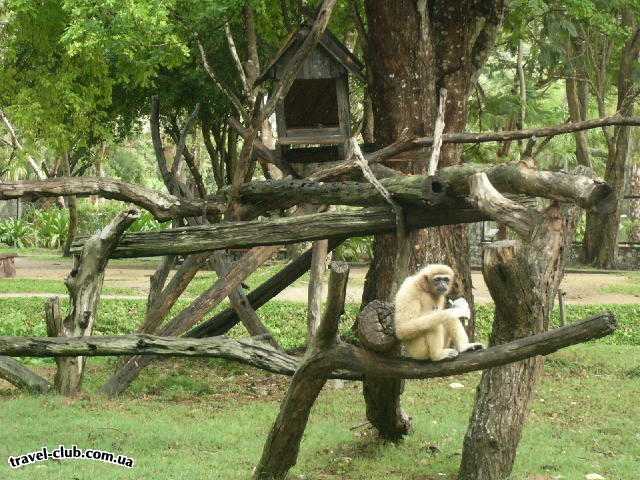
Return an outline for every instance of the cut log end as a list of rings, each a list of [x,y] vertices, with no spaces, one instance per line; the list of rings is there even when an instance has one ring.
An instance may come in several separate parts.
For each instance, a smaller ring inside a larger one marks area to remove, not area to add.
[[[375,352],[384,353],[388,352],[398,345],[398,341],[395,336],[394,319],[394,305],[390,303],[375,300],[365,306],[358,316],[357,321],[357,335],[364,348]]]

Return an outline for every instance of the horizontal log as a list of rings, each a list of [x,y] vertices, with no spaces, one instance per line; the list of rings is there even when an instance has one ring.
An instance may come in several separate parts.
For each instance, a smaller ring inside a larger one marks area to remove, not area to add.
[[[11,182],[0,184],[0,200],[21,198],[29,200],[45,197],[54,197],[74,195],[80,197],[95,195],[105,198],[128,202],[147,210],[159,221],[165,221],[179,217],[200,216],[207,214],[215,215],[225,211],[226,205],[213,201],[179,198],[172,195],[145,188],[139,185],[124,182],[105,178],[79,177],[58,177],[44,180]]]
[[[608,211],[616,204],[612,188],[605,183],[584,175],[563,172],[543,171],[529,168],[521,163],[507,163],[498,165],[467,164],[440,169],[437,176],[401,175],[380,179],[383,185],[398,203],[410,207],[434,206],[440,204],[454,206],[459,197],[469,196],[469,178],[478,173],[485,173],[490,181],[500,192],[544,198],[575,203],[583,208]],[[260,211],[284,208],[300,203],[364,206],[387,205],[386,201],[369,182],[325,182],[285,179],[245,183],[240,190],[240,201]],[[218,199],[222,203],[228,200],[222,196]]]
[[[376,233],[394,231],[396,227],[396,217],[394,212],[386,207],[353,211],[329,212],[301,216],[242,222],[233,222],[148,232],[127,234],[123,236],[113,253],[111,258],[127,258],[186,254],[232,248],[249,248],[257,246],[277,245],[329,238],[367,235]],[[476,209],[468,206],[452,210],[437,208],[412,209],[407,211],[407,227],[412,228],[420,228],[455,223],[471,223],[487,219]],[[80,239],[72,244],[72,253],[80,252],[85,240]]]
[[[586,320],[539,334],[522,338],[477,352],[465,352],[453,360],[436,362],[384,357],[355,346],[342,343],[320,354],[313,367],[315,373],[329,378],[362,379],[363,375],[392,378],[431,378],[455,375],[502,365],[538,355],[546,355],[568,346],[606,336],[616,331],[616,318],[610,313],[604,313]],[[251,339],[236,340],[223,336],[200,339],[177,337],[160,337],[138,334],[139,335],[80,337],[0,337],[0,355],[42,357],[148,355],[196,357],[218,357],[236,361],[276,373],[292,375],[300,364],[297,358],[283,353],[265,343]]]

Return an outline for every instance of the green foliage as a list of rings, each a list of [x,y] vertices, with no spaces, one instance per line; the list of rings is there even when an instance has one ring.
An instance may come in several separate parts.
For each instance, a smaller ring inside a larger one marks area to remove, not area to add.
[[[371,260],[373,257],[373,236],[368,236],[366,237],[352,237],[348,239],[337,248],[334,253],[335,258],[338,260],[350,262],[365,262]]]
[[[63,245],[68,233],[69,221],[68,209],[49,208],[47,209],[31,209],[29,219],[27,216],[23,217],[25,221],[29,221],[36,233],[36,245],[47,248],[58,248]]]
[[[30,224],[24,220],[20,219],[6,219],[4,220],[0,220],[0,241],[8,245],[20,248],[34,244],[38,235]]]
[[[570,305],[565,305],[565,312],[567,324],[588,318],[606,311],[613,313],[616,317],[618,324],[617,330],[613,334],[596,341],[600,343],[614,345],[629,345],[640,346],[640,305],[636,304],[583,305]],[[494,312],[493,305],[482,304],[476,307],[476,329],[478,337],[487,341],[490,335]],[[557,308],[552,312],[551,321],[552,328],[560,326],[559,312]]]

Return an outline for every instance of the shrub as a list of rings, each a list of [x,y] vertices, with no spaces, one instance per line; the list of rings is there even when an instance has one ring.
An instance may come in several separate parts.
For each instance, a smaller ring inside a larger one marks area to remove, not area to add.
[[[68,209],[51,208],[44,210],[34,210],[32,224],[36,234],[37,245],[46,248],[59,248],[64,242],[67,235],[69,224],[69,220]]]
[[[19,248],[36,244],[36,232],[33,228],[27,221],[20,219],[8,219],[0,221],[0,241],[5,244]]]
[[[373,256],[373,236],[367,236],[365,237],[352,237],[348,239],[337,248],[334,253],[335,258],[338,260],[350,262],[365,262],[370,260]]]

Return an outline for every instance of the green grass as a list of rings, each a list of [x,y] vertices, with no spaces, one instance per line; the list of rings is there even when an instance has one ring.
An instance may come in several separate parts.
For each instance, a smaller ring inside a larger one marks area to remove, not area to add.
[[[640,296],[640,273],[632,273],[626,272],[625,276],[627,280],[627,283],[620,285],[610,285],[602,288],[601,291],[604,293],[614,293],[628,295]]]
[[[94,390],[105,380],[112,362],[97,362],[91,358],[86,387],[89,393],[73,401],[52,395],[36,397],[0,389],[0,458],[61,444],[112,451],[134,457],[137,466],[131,471],[93,461],[46,462],[14,471],[0,464],[0,478],[57,480],[65,478],[120,479],[247,479],[256,463],[288,381],[283,378],[219,360],[166,360],[149,367],[123,398],[111,402],[96,395]],[[526,426],[511,480],[528,480],[562,475],[566,479],[582,479],[586,473],[598,472],[608,479],[631,480],[637,478],[640,450],[637,429],[633,428],[640,420],[637,398],[640,387],[640,350],[636,347],[606,345],[598,342],[570,348],[550,356]],[[363,427],[356,427],[364,421],[364,410],[359,383],[348,383],[341,391],[326,387],[312,411],[299,458],[291,478],[326,479],[455,480],[464,436],[479,374],[473,373],[454,378],[408,382],[402,405],[413,418],[413,433],[399,446],[381,444]],[[453,381],[463,383],[464,389],[452,390],[448,385]],[[39,370],[51,371],[46,365]]]

